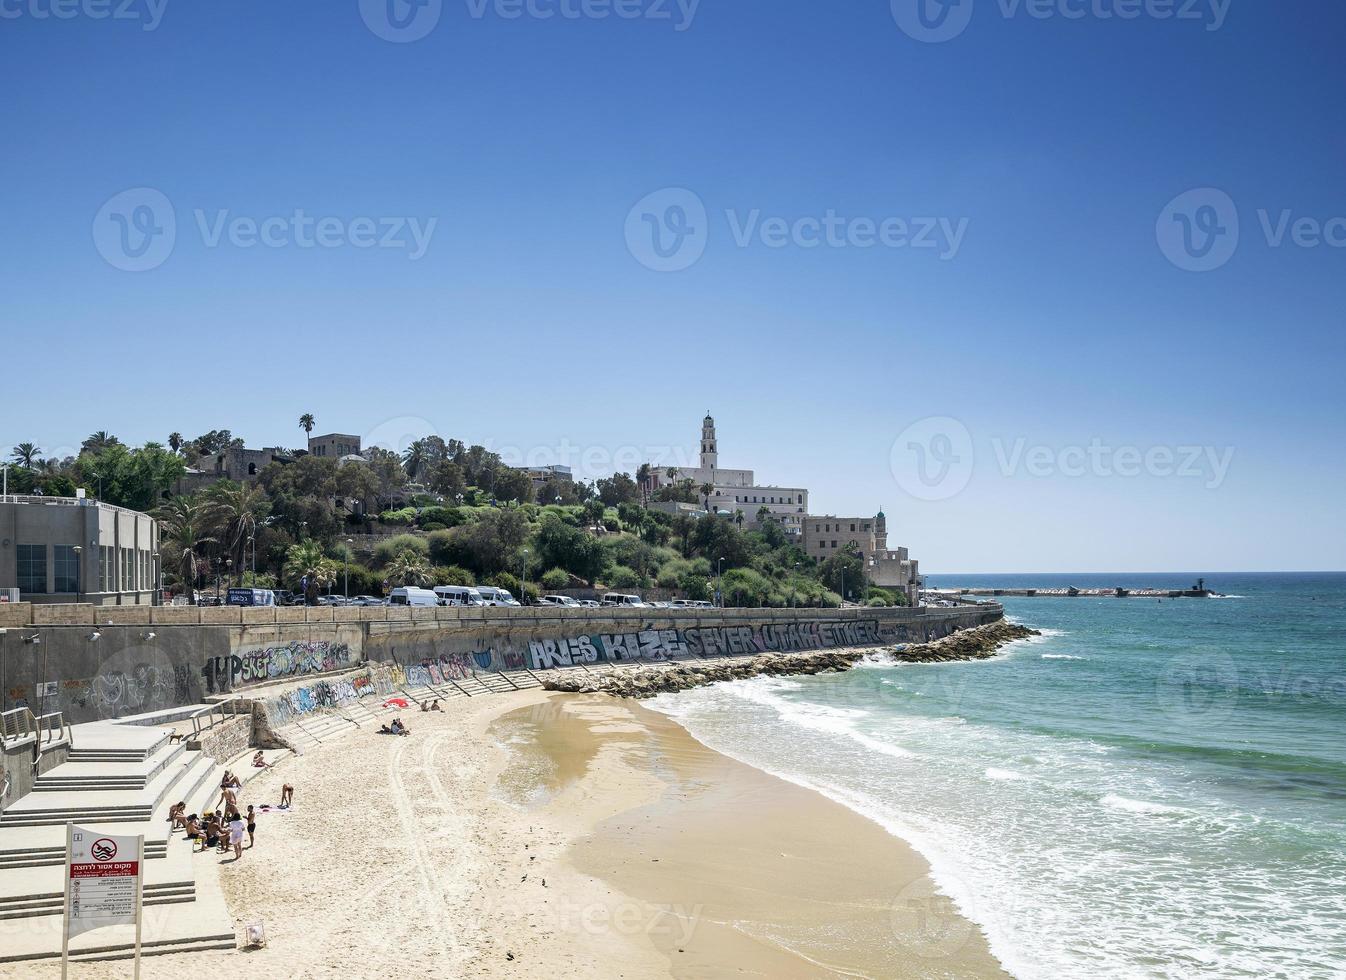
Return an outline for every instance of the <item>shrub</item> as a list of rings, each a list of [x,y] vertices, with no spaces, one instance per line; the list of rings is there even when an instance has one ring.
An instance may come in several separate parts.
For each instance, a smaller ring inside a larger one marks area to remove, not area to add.
[[[475,579],[469,571],[458,566],[440,566],[433,569],[435,584],[440,585],[465,586],[470,587],[476,584]]]
[[[434,530],[428,525],[435,524],[445,528],[453,527],[464,523],[464,516],[461,510],[455,507],[432,506],[422,509],[417,518],[418,525],[424,530]]]
[[[625,589],[639,587],[642,578],[634,569],[621,565],[614,565],[605,575],[608,586],[617,589]]]
[[[401,526],[408,526],[415,522],[416,516],[416,510],[412,506],[398,510],[391,510],[383,512],[379,515],[379,521],[385,524]]]
[[[334,564],[331,578],[332,592],[344,594],[349,580],[349,595],[373,595],[378,596],[383,594],[383,574],[354,562],[338,562]]]
[[[553,591],[567,588],[570,583],[570,574],[564,570],[559,568],[551,568],[541,576],[541,585],[548,590]]]
[[[521,595],[521,589],[519,579],[509,572],[500,572],[489,579],[486,583],[494,587],[508,591],[518,600]]]
[[[865,605],[869,607],[887,607],[891,605],[891,602],[879,596],[873,596],[866,601]]]
[[[403,552],[410,551],[418,557],[427,557],[429,553],[429,547],[426,539],[414,534],[406,533],[397,535],[378,544],[374,549],[373,555],[375,563],[379,566],[386,565]]]

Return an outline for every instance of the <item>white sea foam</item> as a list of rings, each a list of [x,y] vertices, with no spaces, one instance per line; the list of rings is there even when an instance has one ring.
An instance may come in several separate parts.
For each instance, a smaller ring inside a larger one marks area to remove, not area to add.
[[[1048,653],[1040,655],[1040,659],[1053,660],[1084,661],[1089,658],[1065,654],[1054,654]]]
[[[984,774],[986,778],[998,781],[1015,781],[1027,778],[1022,774],[999,768],[992,767],[986,769]]]
[[[1151,801],[1139,800],[1115,794],[1107,794],[1101,798],[1100,803],[1106,806],[1116,809],[1138,814],[1157,815],[1176,815],[1187,814],[1192,812],[1185,808]]]

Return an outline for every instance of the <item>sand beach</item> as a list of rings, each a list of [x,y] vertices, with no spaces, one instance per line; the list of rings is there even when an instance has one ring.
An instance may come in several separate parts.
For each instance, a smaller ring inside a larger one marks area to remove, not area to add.
[[[199,854],[194,861],[217,862],[221,888],[237,923],[263,922],[268,942],[255,951],[148,957],[142,975],[173,979],[215,969],[287,977],[875,977],[990,977],[1003,975],[980,932],[934,892],[924,860],[901,841],[837,803],[706,749],[674,721],[631,700],[533,691],[451,702],[442,713],[408,713],[408,738],[360,732],[288,760],[247,785],[242,803],[275,803],[287,781],[296,787],[294,811],[260,816],[256,846],[236,862]],[[77,964],[76,977],[125,977],[126,962]],[[25,977],[56,977],[59,963],[23,966]]]

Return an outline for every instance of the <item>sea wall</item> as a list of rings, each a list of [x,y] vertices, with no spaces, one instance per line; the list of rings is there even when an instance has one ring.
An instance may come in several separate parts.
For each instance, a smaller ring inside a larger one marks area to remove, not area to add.
[[[733,609],[724,610],[487,608],[367,609],[98,609],[95,624],[91,607],[34,606],[41,623],[0,632],[0,710],[27,704],[36,714],[60,710],[71,723],[159,711],[230,693],[246,693],[287,681],[302,681],[291,695],[295,711],[361,694],[346,676],[367,662],[386,662],[401,670],[401,677],[368,672],[373,694],[399,686],[438,683],[475,672],[540,668],[617,660],[662,660],[685,656],[925,642],[1002,617],[999,604],[953,608],[809,610]],[[271,613],[271,622],[243,622],[254,613]],[[188,622],[162,622],[164,612],[179,615]],[[135,614],[133,623],[108,613]],[[10,622],[23,615],[9,608]]]

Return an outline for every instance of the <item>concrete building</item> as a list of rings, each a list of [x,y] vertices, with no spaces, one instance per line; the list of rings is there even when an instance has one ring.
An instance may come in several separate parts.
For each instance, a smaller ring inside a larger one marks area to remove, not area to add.
[[[517,471],[527,473],[532,483],[535,492],[551,481],[573,483],[573,474],[570,466],[558,465],[531,467],[512,467]]]
[[[318,457],[339,459],[349,456],[362,456],[361,439],[358,435],[333,433],[314,437],[310,436],[308,440],[308,450],[310,454]]]
[[[854,542],[864,562],[870,584],[903,591],[914,606],[917,602],[919,586],[919,563],[911,559],[905,547],[889,548],[887,538],[886,515],[880,510],[873,518],[839,517],[832,515],[809,515],[805,518],[802,546],[808,556],[820,562],[838,553]]]
[[[9,589],[18,589],[19,601],[57,603],[85,602],[100,605],[153,605],[160,582],[159,533],[157,522],[145,514],[79,497],[0,496],[0,597],[7,597]]]
[[[808,490],[804,488],[757,485],[753,470],[720,468],[718,464],[718,441],[714,418],[708,414],[703,420],[700,442],[700,467],[671,467],[656,463],[649,464],[649,475],[644,489],[652,496],[658,489],[690,480],[697,489],[708,483],[715,488],[708,501],[711,510],[731,514],[743,510],[746,526],[756,526],[759,512],[763,506],[788,534],[800,534],[808,511]]]

